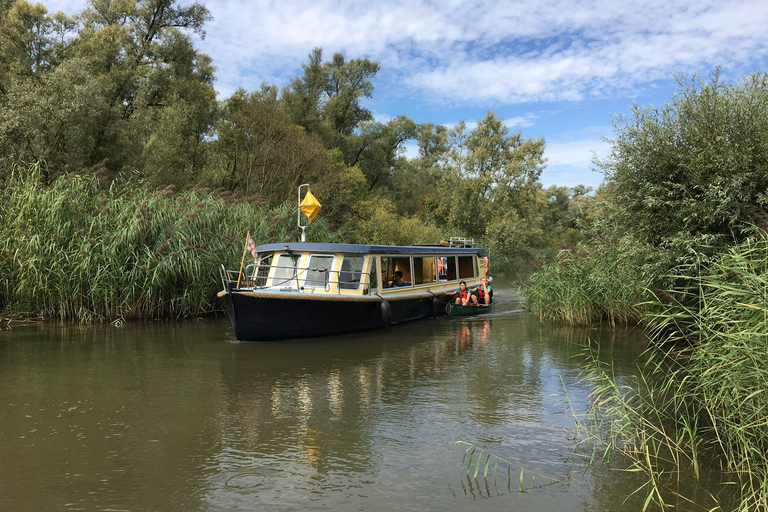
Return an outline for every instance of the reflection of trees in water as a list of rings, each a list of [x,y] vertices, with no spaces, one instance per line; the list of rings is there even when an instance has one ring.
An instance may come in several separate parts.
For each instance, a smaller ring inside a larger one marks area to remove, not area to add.
[[[332,472],[342,460],[349,472],[371,470],[377,457],[377,433],[385,423],[397,423],[403,431],[419,421],[422,414],[412,403],[415,395],[445,404],[446,421],[471,421],[484,426],[498,426],[509,421],[538,421],[541,401],[540,372],[546,348],[532,341],[524,322],[516,321],[499,333],[494,331],[495,321],[491,316],[457,320],[435,320],[427,328],[391,329],[379,334],[361,336],[353,341],[250,345],[236,348],[234,358],[225,370],[232,396],[233,411],[242,427],[247,450],[273,456],[300,457],[303,463],[324,474]],[[519,417],[509,418],[513,410]]]

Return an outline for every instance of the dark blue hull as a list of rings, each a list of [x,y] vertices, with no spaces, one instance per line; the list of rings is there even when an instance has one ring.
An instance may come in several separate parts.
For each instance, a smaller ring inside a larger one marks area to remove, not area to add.
[[[385,327],[391,324],[439,315],[436,298],[424,297],[394,300],[385,300],[378,297],[371,297],[327,300],[295,297],[280,298],[273,294],[265,294],[231,291],[227,296],[227,311],[238,341],[271,341],[298,338],[310,338],[341,334]]]

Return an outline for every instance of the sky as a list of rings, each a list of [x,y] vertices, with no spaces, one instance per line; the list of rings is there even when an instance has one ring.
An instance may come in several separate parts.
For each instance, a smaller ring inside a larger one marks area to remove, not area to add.
[[[265,82],[282,87],[301,74],[312,48],[322,47],[326,61],[339,51],[348,59],[367,58],[380,63],[372,97],[363,103],[382,123],[404,114],[418,123],[427,122],[452,126],[463,120],[471,128],[491,109],[513,133],[545,138],[547,165],[540,178],[543,185],[573,186],[581,184],[597,188],[604,178],[592,161],[608,154],[616,116],[630,115],[633,104],[663,106],[678,89],[675,77],[709,76],[719,67],[723,79],[739,82],[744,74],[768,70],[768,0],[589,0],[585,1],[541,0],[412,0],[390,1],[368,0],[205,0],[212,17],[203,40],[195,37],[198,50],[211,56],[217,70],[215,87],[220,100],[241,87],[252,92]],[[41,0],[50,10],[74,14],[84,10],[86,0]],[[406,147],[406,154],[415,156],[415,144]]]

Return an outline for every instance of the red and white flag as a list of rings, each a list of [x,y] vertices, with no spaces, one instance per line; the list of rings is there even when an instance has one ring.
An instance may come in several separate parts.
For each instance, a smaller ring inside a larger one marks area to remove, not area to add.
[[[248,251],[250,251],[254,259],[258,258],[257,257],[257,249],[256,245],[250,236],[249,234],[247,240],[247,244],[246,246]]]

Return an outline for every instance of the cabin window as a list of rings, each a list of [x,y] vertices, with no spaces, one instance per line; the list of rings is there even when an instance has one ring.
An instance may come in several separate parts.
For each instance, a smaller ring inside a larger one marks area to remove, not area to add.
[[[442,256],[437,258],[437,262],[438,278],[440,281],[448,281],[448,257]]]
[[[458,256],[459,279],[469,279],[475,277],[475,258],[472,256]]]
[[[456,257],[454,256],[444,257],[445,261],[445,268],[444,273],[445,271],[446,280],[451,281],[457,281],[458,277],[456,262]]]
[[[341,269],[338,275],[338,281],[339,289],[344,290],[359,290],[361,279],[363,273],[364,257],[356,255],[344,255],[342,260]]]
[[[277,287],[290,287],[296,283],[292,281],[296,278],[297,272],[297,267],[300,257],[299,255],[289,254],[282,254],[278,256],[272,281],[272,286]]]
[[[435,262],[436,258],[433,255],[428,257],[414,257],[413,262],[414,269],[413,276],[413,284],[417,285],[422,284],[436,283],[436,267]]]
[[[381,279],[378,269],[378,261],[376,257],[371,257],[371,263],[368,281],[367,284],[370,284],[370,292],[377,292],[379,288],[379,279]]]
[[[326,289],[331,281],[330,273],[329,269],[333,266],[334,255],[316,255],[312,254],[309,259],[303,286],[307,288],[321,288]]]
[[[262,287],[266,286],[267,282],[267,278],[269,273],[273,258],[273,254],[268,254],[260,258],[256,273],[255,284],[256,287]]]
[[[382,274],[386,276],[386,281],[388,284],[394,282],[395,277],[394,275],[396,271],[401,271],[403,274],[403,280],[410,285],[412,284],[411,267],[411,257],[382,257],[381,260],[382,270]]]

